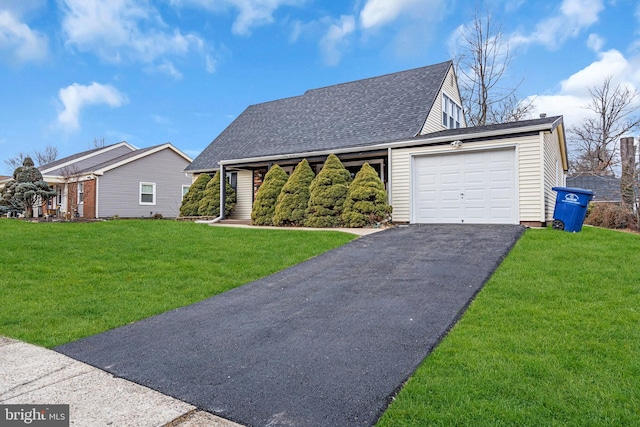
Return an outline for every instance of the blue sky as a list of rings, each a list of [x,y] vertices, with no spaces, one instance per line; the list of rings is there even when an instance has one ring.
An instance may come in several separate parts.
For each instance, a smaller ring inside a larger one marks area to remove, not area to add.
[[[58,148],[60,158],[90,148],[95,138],[110,144],[124,140],[140,148],[170,142],[193,158],[249,105],[302,94],[305,90],[446,61],[451,58],[451,45],[462,25],[469,24],[476,2],[445,0],[0,0],[0,174],[12,174],[2,160],[51,145]],[[506,1],[494,0],[491,7],[515,56],[508,73],[513,82],[523,80],[518,92],[521,97],[533,97],[537,113],[563,114],[568,127],[585,117],[590,89],[609,75],[617,82],[640,88],[640,6],[637,1],[623,0]]]

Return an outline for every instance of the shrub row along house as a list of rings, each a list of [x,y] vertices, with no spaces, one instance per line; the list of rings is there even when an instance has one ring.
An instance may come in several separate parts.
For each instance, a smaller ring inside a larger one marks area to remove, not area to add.
[[[468,128],[462,111],[459,91],[452,61],[430,66],[307,91],[303,95],[250,106],[227,127],[184,171],[195,175],[221,173],[235,190],[238,205],[230,214],[231,219],[250,220],[258,192],[268,171],[277,165],[289,174],[305,158],[315,175],[320,172],[328,155],[336,154],[348,171],[354,174],[366,163],[373,167],[386,188],[389,204],[393,206],[392,220],[396,223],[498,223],[540,226],[552,220],[555,197],[552,187],[564,185],[568,163],[563,121],[561,116]]]
[[[336,155],[331,154],[327,158],[321,171],[315,176],[307,160],[303,159],[296,167],[290,177],[278,164],[274,166],[266,173],[263,183],[257,192],[251,215],[251,224],[260,225],[327,227],[345,226],[350,227],[377,226],[388,220],[391,209],[387,202],[387,196],[384,187],[375,170],[366,162],[353,179]]]

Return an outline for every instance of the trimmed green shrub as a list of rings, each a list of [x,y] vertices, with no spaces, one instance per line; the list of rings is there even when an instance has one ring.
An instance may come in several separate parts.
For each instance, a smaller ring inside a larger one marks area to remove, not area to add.
[[[374,168],[367,163],[365,163],[355,177],[353,181],[349,186],[345,201],[343,206],[342,219],[344,226],[349,227],[362,227],[375,225],[384,222],[388,221],[391,210],[391,206],[387,204],[387,193],[382,182]]]
[[[198,175],[197,179],[191,184],[188,191],[183,198],[180,210],[180,216],[188,217],[189,216],[199,216],[198,212],[199,204],[204,195],[204,191],[208,183],[211,179],[210,175],[205,173]]]
[[[314,179],[310,186],[310,195],[305,225],[309,227],[337,227],[341,225],[341,217],[343,206],[349,186],[352,180],[351,176],[336,155],[332,154],[328,156],[322,169]]]
[[[217,217],[220,213],[220,173],[219,170],[209,182],[208,182],[203,194],[203,197],[200,201],[198,209],[198,214],[201,216],[213,216]],[[236,196],[235,192],[229,183],[225,180],[225,189],[226,193],[225,200],[225,215],[229,215],[235,206],[236,204]]]
[[[277,164],[266,173],[263,182],[256,195],[251,214],[252,225],[274,225],[274,217],[277,200],[280,193],[283,187],[286,183],[289,177],[287,173]]]
[[[296,167],[284,186],[283,187],[278,197],[274,217],[274,224],[280,226],[284,225],[303,226],[306,219],[306,210],[308,206],[309,196],[309,187],[315,175],[307,160],[303,159]]]

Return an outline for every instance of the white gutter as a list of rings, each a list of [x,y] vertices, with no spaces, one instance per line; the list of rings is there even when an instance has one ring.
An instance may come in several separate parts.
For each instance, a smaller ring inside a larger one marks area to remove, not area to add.
[[[551,130],[557,125],[557,121],[552,123],[538,124],[520,128],[501,129],[493,131],[486,132],[451,135],[431,138],[406,140],[378,144],[359,147],[358,146],[345,148],[326,150],[255,157],[224,160],[218,162],[221,166],[226,165],[231,165],[239,163],[251,163],[294,158],[324,155],[334,154],[351,153],[355,151],[373,151],[377,150],[408,147],[420,144],[435,144],[443,142],[449,142],[453,139],[460,140],[464,140],[476,138],[479,136],[485,137],[504,136],[515,134],[531,132],[538,132]]]

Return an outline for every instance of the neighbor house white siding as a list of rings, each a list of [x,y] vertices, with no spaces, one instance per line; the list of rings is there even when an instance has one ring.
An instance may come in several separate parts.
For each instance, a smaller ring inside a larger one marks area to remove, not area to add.
[[[453,67],[451,67],[436,98],[420,133],[422,135],[429,133],[440,131],[445,129],[442,123],[442,93],[446,94],[451,99],[461,106],[461,101],[458,86]],[[464,115],[461,116],[461,127],[466,127]]]
[[[455,152],[460,153],[470,150],[515,147],[516,153],[516,166],[517,176],[516,189],[518,196],[518,216],[520,222],[538,222],[545,221],[545,206],[544,193],[541,188],[544,179],[542,166],[543,160],[542,133],[529,136],[523,136],[480,142],[464,143],[462,148],[455,149],[448,145],[402,148],[392,150],[391,169],[393,218],[394,222],[411,222],[411,196],[412,192],[411,171],[412,157],[418,155]]]
[[[98,177],[98,195],[96,216],[103,218],[117,216],[130,218],[149,217],[157,213],[161,214],[165,217],[178,217],[182,198],[182,186],[191,184],[193,179],[182,171],[188,166],[189,162],[171,149],[167,148],[105,172],[102,176]],[[140,182],[155,184],[155,192],[156,196],[154,205],[140,204]]]
[[[251,215],[253,199],[253,172],[250,170],[241,170],[237,172],[236,191],[237,204],[229,217],[231,219],[246,220],[251,219]]]

